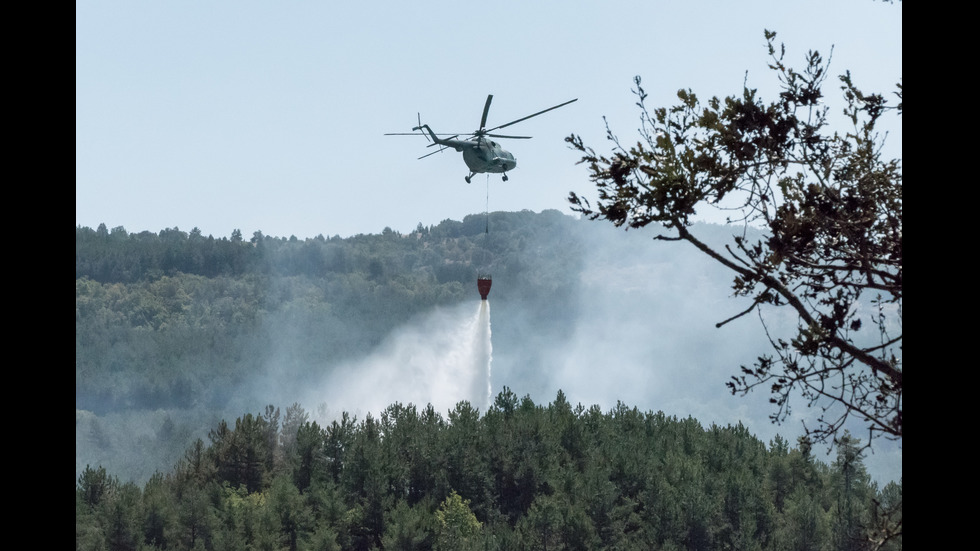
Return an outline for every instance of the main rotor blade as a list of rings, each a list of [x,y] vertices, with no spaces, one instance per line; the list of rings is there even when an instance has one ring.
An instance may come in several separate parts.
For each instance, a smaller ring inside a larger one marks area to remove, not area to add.
[[[508,135],[488,134],[484,134],[485,136],[498,138],[519,139],[528,139],[533,138],[530,136],[514,136]]]
[[[563,103],[538,112],[513,121],[507,123],[490,129],[489,128],[488,132],[506,127],[528,119],[542,114],[577,101],[577,98]],[[489,100],[488,103],[489,106]]]
[[[488,113],[492,99],[492,93],[487,98],[484,110],[482,115],[480,127],[481,132],[485,126]]]

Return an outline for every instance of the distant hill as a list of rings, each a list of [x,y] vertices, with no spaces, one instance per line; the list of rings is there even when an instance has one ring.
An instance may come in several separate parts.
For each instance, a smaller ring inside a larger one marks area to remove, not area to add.
[[[444,414],[461,398],[425,378],[454,378],[452,348],[458,326],[469,323],[480,303],[475,281],[478,273],[492,273],[492,392],[506,386],[544,402],[562,389],[572,402],[612,409],[618,402],[682,417],[693,416],[704,424],[742,422],[765,441],[780,433],[792,440],[799,426],[772,427],[766,397],[730,397],[723,383],[768,344],[753,320],[715,330],[713,324],[744,308],[729,297],[731,281],[685,244],[654,242],[655,228],[627,232],[553,211],[477,214],[403,234],[386,229],[380,234],[304,239],[254,235],[220,238],[172,229],[131,233],[122,227],[76,228],[76,476],[88,465],[102,465],[123,480],[146,481],[155,471],[169,469],[196,438],[204,438],[215,423],[274,405],[299,403],[324,423],[347,411],[362,417],[395,402],[431,403]],[[722,225],[697,228],[707,240],[722,241],[730,230]]]

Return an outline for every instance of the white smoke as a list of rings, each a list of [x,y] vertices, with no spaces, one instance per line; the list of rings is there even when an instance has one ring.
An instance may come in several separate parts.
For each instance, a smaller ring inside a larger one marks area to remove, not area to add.
[[[480,305],[475,313],[471,302],[448,308],[438,308],[393,332],[377,349],[364,358],[333,368],[323,381],[309,390],[301,403],[317,405],[321,415],[335,417],[346,411],[362,420],[368,412],[377,419],[381,411],[394,403],[413,404],[420,409],[429,404],[444,415],[464,399],[484,413],[490,401],[490,371],[491,351],[488,301],[479,301]]]
[[[804,434],[803,420],[813,427],[821,411],[795,395],[791,417],[778,426],[768,418],[774,411],[767,388],[735,397],[725,385],[742,365],[749,366],[772,348],[757,314],[753,313],[717,328],[715,324],[747,309],[748,299],[732,297],[731,279],[715,262],[682,243],[653,242],[647,235],[596,226],[582,237],[589,253],[577,271],[577,281],[562,307],[569,312],[571,323],[567,335],[534,340],[534,327],[522,325],[517,341],[526,340],[526,346],[515,346],[506,338],[513,324],[522,324],[520,306],[506,301],[502,292],[497,295],[498,343],[502,343],[495,368],[496,387],[508,386],[519,394],[528,393],[537,404],[548,404],[560,389],[572,405],[598,405],[606,412],[619,402],[642,411],[658,411],[681,418],[692,416],[704,426],[741,423],[766,444],[778,434],[795,447],[797,436]],[[902,477],[901,447],[881,438],[864,464],[880,484]],[[770,309],[765,312],[766,324],[778,335],[792,334],[797,319],[786,309]],[[867,441],[862,422],[851,427],[852,435]],[[531,348],[541,364],[528,368]],[[834,459],[833,453],[820,458],[829,464]],[[813,453],[820,454],[827,446],[816,446]]]

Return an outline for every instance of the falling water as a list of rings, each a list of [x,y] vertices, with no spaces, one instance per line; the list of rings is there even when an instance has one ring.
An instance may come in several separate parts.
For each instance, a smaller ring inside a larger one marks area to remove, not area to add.
[[[484,412],[491,402],[492,387],[491,382],[492,348],[489,300],[481,300],[476,329],[474,356],[475,365],[479,367],[477,373],[484,372],[482,384],[486,401],[481,405]],[[476,384],[480,384],[479,378]]]

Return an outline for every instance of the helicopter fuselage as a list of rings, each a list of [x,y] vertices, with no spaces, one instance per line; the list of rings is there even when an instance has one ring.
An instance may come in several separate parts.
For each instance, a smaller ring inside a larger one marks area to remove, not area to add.
[[[475,173],[504,173],[516,168],[517,162],[513,154],[501,148],[499,144],[491,140],[481,139],[479,143],[475,142],[462,148],[463,158],[468,168]]]
[[[485,137],[479,137],[472,140],[442,139],[437,136],[428,125],[423,125],[415,129],[427,131],[435,144],[450,148],[462,153],[464,161],[471,172],[471,176],[477,173],[504,173],[506,181],[506,172],[515,169],[518,162],[513,154],[505,150],[496,142]]]

